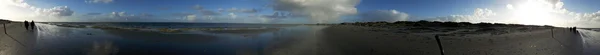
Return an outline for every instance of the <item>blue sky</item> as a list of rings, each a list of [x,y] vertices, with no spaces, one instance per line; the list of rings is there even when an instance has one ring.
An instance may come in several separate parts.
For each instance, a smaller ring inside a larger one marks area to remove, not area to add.
[[[600,20],[599,15],[595,15],[600,8],[599,0],[23,0],[3,0],[0,9],[5,12],[0,12],[0,16],[4,19],[15,20],[35,20],[53,22],[203,22],[226,23],[330,23],[349,22],[372,21],[399,21],[422,20],[445,21],[472,22],[490,22],[513,23],[548,25],[547,24],[553,25],[580,24],[582,25],[597,22],[588,20]],[[526,23],[529,19],[521,19],[524,18],[549,18],[544,16],[559,16],[561,18],[551,19],[547,22]],[[558,22],[554,20],[574,20],[572,21],[566,21],[558,24],[549,22]],[[517,13],[531,13],[535,15],[523,14],[525,15],[514,15]],[[543,10],[541,12],[531,9]],[[527,7],[532,4],[536,6]]]

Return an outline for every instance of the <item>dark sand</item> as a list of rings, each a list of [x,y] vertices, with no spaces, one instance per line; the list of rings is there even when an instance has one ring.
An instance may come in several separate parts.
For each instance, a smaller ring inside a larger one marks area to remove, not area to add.
[[[341,55],[441,55],[435,38],[435,34],[440,36],[445,55],[582,55],[581,40],[579,34],[566,28],[533,27],[519,27],[501,28],[503,27],[488,29],[490,28],[455,28],[452,30],[444,31],[445,28],[431,28],[432,31],[427,31],[431,29],[423,28],[419,28],[419,30],[414,30],[402,28],[388,28],[370,27],[356,26],[338,25],[323,29],[327,36],[323,37],[324,42],[328,43],[328,45],[334,49],[338,50]]]
[[[0,29],[2,35],[0,35],[0,55],[27,55],[33,51],[30,47],[34,47],[33,46],[35,43],[36,42],[35,33],[34,31],[28,31],[24,28],[23,23],[18,22],[18,23],[5,23],[6,29]]]
[[[245,54],[254,55],[261,53],[265,55],[439,55],[441,54],[434,36],[439,35],[446,55],[582,55],[582,43],[578,33],[565,28],[534,27],[486,28],[392,28],[370,27],[342,25],[333,25],[331,26],[310,26],[312,33],[292,35],[297,37],[288,38],[286,37],[274,37],[272,41],[266,46],[262,52],[251,49],[247,49],[239,48],[237,54],[241,55]],[[32,31],[26,31],[23,27],[22,23],[8,23],[6,30],[8,35],[0,35],[0,55],[27,55],[32,52],[48,52],[52,53],[54,51],[34,50],[30,50],[36,43],[36,32]],[[208,35],[180,34],[168,34],[178,36],[160,36],[166,33],[154,32],[122,31],[117,30],[106,30],[108,33],[120,35],[125,39],[142,40],[150,42],[189,43],[200,43],[213,41],[215,37]],[[118,51],[122,53],[128,53],[123,51],[133,51],[136,49],[130,50],[121,47],[121,50],[114,50],[114,48],[120,48],[113,45],[115,43],[108,41],[91,42],[92,46],[86,54],[106,54],[112,52]],[[244,33],[263,32],[261,31],[252,30]],[[140,52],[128,52],[131,54],[143,54]],[[291,35],[289,34],[274,33],[274,35]],[[199,37],[187,37],[189,36],[201,36]],[[93,33],[89,35],[100,35]],[[273,31],[269,29],[263,31]],[[228,31],[221,33],[230,33]],[[163,37],[171,37],[166,39]],[[9,37],[14,37],[15,40]],[[0,29],[4,31],[5,29]]]

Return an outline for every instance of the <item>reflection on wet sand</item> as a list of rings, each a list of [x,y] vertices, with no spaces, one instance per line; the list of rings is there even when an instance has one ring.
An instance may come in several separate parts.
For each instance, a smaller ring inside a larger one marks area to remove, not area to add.
[[[27,31],[23,25],[23,23],[5,23],[7,24],[2,24],[3,26],[1,30],[0,31],[2,31],[2,34],[0,38],[0,55],[28,55],[33,51],[30,47],[34,46],[37,38],[35,37],[36,35],[35,31],[28,30]]]
[[[216,33],[231,34],[237,35],[248,36],[255,36],[263,33],[277,31],[280,29],[278,28],[261,28],[259,29],[245,29],[229,30],[203,30],[202,32],[212,33]]]
[[[200,28],[203,29],[211,29],[209,30],[204,30],[186,31],[174,33],[172,32],[148,31],[128,30],[112,29],[80,28],[63,27],[44,24],[40,24],[40,30],[37,34],[37,42],[34,46],[35,51],[34,55],[38,54],[49,55],[126,55],[150,55],[148,54],[157,55],[261,55],[284,54],[297,54],[315,52],[312,50],[317,50],[313,45],[317,45],[318,41],[316,41],[318,33],[315,33],[323,27],[303,26],[288,26],[253,28],[230,29],[224,28],[219,29],[209,28]],[[286,52],[298,52],[296,53],[284,53]],[[308,49],[304,47],[308,45]],[[293,49],[303,49],[301,50],[295,50]]]
[[[268,45],[264,47],[266,47],[265,51],[264,49],[265,55],[337,55],[334,49],[330,49],[330,46],[326,46],[329,44],[324,43],[322,39],[323,35],[321,30],[329,26],[306,26],[307,30],[306,32],[291,34],[287,34],[281,33],[283,34],[276,34],[279,35],[292,35],[291,37],[287,38],[274,38],[274,41],[270,41],[272,42]]]
[[[584,44],[583,42],[583,54],[586,55],[600,55],[600,52],[597,51],[600,51],[600,31],[597,30],[600,30],[600,29],[579,29],[578,31],[581,33]]]
[[[107,33],[112,34],[113,34],[124,39],[133,40],[139,40],[149,42],[168,42],[187,43],[204,43],[214,41],[218,39],[214,36],[210,35],[192,34],[167,34],[159,32],[138,31],[134,31],[118,30],[105,30]]]
[[[114,55],[119,52],[117,51],[119,50],[118,47],[114,46],[112,41],[94,41],[92,47],[93,48],[88,51],[90,52],[87,52],[87,55]]]
[[[429,35],[419,36],[415,34],[385,32],[390,29],[385,29],[348,26],[326,26],[306,25],[282,27],[270,27],[255,29],[220,29],[210,30],[188,31],[177,33],[154,31],[141,31],[129,30],[107,29],[85,28],[75,28],[54,26],[52,25],[40,24],[39,31],[35,32],[34,38],[16,38],[31,46],[22,48],[18,47],[18,43],[12,41],[6,37],[1,37],[0,50],[1,55],[13,55],[19,52],[33,52],[32,55],[325,55],[378,54],[382,55],[387,54],[400,54],[435,55],[439,54],[433,38]],[[477,55],[484,54],[527,54],[527,55],[540,53],[549,54],[574,54],[578,43],[570,43],[573,41],[578,41],[571,37],[576,35],[567,34],[568,30],[559,29],[540,28],[540,31],[536,31],[540,36],[529,33],[522,34],[515,36],[506,35],[508,36],[499,35],[488,38],[481,38],[488,37],[492,35],[481,35],[481,37],[474,37],[463,38],[449,37],[442,38],[443,43],[447,50],[457,50],[455,51],[447,51],[447,53],[454,54],[473,54]],[[586,51],[595,51],[596,47],[589,46],[595,46],[597,41],[587,41],[595,39],[589,37],[585,39],[587,47]],[[32,48],[34,51],[25,51],[25,48]],[[590,52],[586,52],[586,55],[590,53],[595,55],[596,53]],[[596,35],[592,34],[584,32],[587,35]],[[555,33],[566,33],[564,34],[553,34]]]

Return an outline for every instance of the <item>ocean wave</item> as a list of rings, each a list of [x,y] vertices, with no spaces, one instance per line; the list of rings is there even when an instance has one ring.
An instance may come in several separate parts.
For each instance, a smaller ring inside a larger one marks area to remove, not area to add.
[[[260,32],[265,31],[276,30],[280,28],[272,27],[182,27],[178,28],[162,27],[144,26],[120,26],[105,24],[77,24],[59,23],[44,23],[46,24],[64,27],[83,28],[93,28],[97,29],[114,30],[121,30],[140,31],[153,31],[165,33],[175,33],[188,32],[195,31],[210,32],[219,33],[244,32]]]

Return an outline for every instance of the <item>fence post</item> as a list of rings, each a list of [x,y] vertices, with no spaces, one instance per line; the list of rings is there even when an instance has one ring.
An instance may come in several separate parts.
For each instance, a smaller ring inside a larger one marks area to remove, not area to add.
[[[441,55],[444,55],[444,52],[443,47],[440,41],[439,35],[435,35],[435,36],[438,46],[440,50]]]

